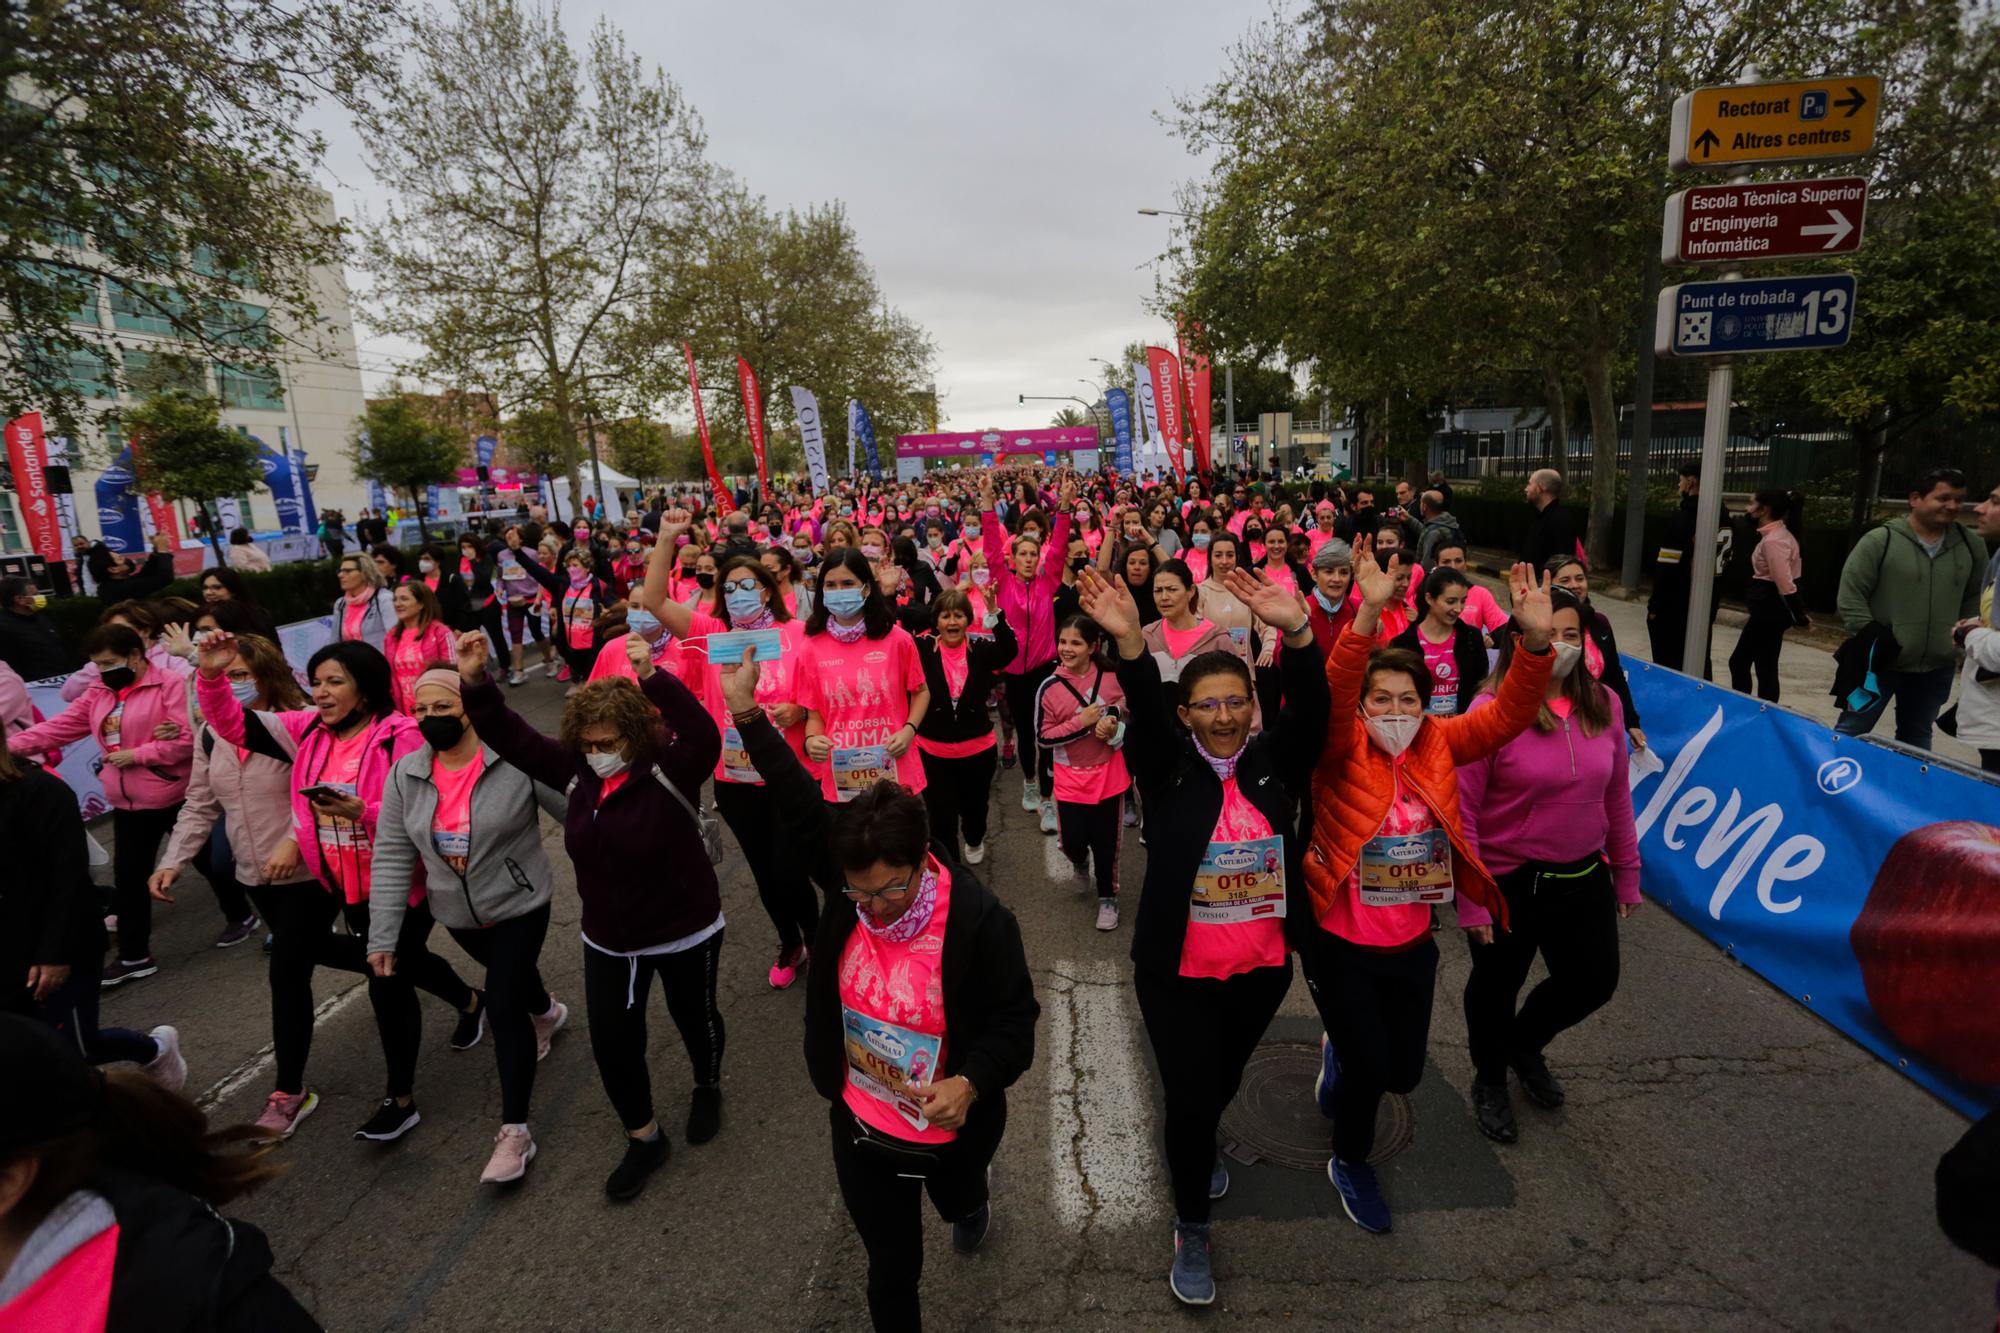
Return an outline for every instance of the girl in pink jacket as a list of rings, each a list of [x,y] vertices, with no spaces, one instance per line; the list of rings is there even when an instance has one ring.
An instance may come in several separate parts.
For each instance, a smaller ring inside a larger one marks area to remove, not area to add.
[[[1097,929],[1108,932],[1118,925],[1118,868],[1124,799],[1131,782],[1122,753],[1124,693],[1116,677],[1099,655],[1103,632],[1091,617],[1075,614],[1064,621],[1056,637],[1057,665],[1038,690],[1034,714],[1035,734],[1053,758],[1052,791],[1058,815],[1059,843],[1083,884],[1090,860],[1095,859],[1098,894]]]
[[[1023,781],[1022,809],[1040,813],[1043,833],[1056,832],[1057,820],[1052,793],[1040,781],[1051,773],[1047,757],[1037,754],[1032,719],[1036,692],[1055,667],[1055,595],[1061,583],[1075,499],[1075,484],[1066,482],[1046,546],[1023,533],[1014,538],[1010,555],[1002,526],[994,513],[994,493],[990,473],[981,473],[981,537],[988,568],[992,571],[991,594],[1021,645],[1015,660],[1003,669],[1003,694],[1018,731]]]
[[[114,819],[113,902],[118,919],[118,955],[102,976],[106,988],[154,974],[159,968],[150,951],[151,901],[146,887],[160,843],[173,827],[189,782],[193,736],[184,681],[152,664],[139,634],[123,624],[107,624],[88,632],[80,646],[98,672],[98,678],[58,716],[7,737],[11,753],[27,756],[92,737],[104,754],[99,776]]]

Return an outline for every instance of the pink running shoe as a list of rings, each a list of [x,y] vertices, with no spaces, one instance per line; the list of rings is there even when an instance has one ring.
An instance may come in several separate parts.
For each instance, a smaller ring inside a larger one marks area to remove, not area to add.
[[[319,1102],[318,1094],[308,1089],[299,1094],[287,1094],[274,1090],[268,1097],[265,1109],[255,1123],[255,1127],[266,1132],[267,1137],[280,1141],[287,1139],[295,1132],[299,1124],[316,1109]]]
[[[541,1015],[530,1015],[537,1041],[537,1060],[545,1059],[550,1052],[553,1035],[566,1025],[570,1012],[568,1006],[562,1003],[552,993],[549,1012]],[[528,1155],[532,1158],[533,1150],[531,1143]]]
[[[509,1183],[521,1180],[538,1150],[526,1125],[503,1125],[495,1138],[495,1146],[481,1177],[481,1183]]]
[[[771,988],[781,990],[789,988],[795,982],[798,972],[808,964],[809,956],[806,946],[802,944],[789,949],[782,949],[770,971],[768,980]]]

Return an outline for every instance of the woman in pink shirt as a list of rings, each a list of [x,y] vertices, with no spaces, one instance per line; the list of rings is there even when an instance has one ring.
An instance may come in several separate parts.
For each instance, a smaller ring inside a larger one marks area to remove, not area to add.
[[[1074,615],[1065,620],[1057,636],[1058,665],[1037,693],[1035,724],[1037,739],[1054,756],[1053,793],[1058,809],[1059,845],[1071,863],[1080,886],[1086,882],[1091,860],[1095,859],[1098,903],[1097,930],[1110,931],[1118,926],[1118,871],[1125,794],[1131,784],[1122,751],[1124,690],[1099,654],[1103,631],[1086,615]]]
[[[337,641],[359,641],[372,645],[379,643],[396,622],[391,596],[386,587],[386,579],[376,562],[365,554],[345,556],[340,562],[336,577],[341,593],[332,608],[333,638]]]
[[[1454,569],[1467,576],[1468,584],[1465,602],[1460,617],[1461,622],[1473,626],[1491,639],[1510,619],[1509,613],[1499,605],[1492,592],[1481,584],[1472,581],[1467,566],[1466,549],[1460,545],[1447,543],[1438,547],[1434,555],[1436,567]]]
[[[881,779],[891,779],[920,794],[927,784],[921,756],[913,742],[930,704],[930,691],[912,637],[897,624],[893,609],[874,581],[872,563],[856,548],[834,550],[822,575],[819,601],[806,627],[805,656],[795,680],[796,702],[805,707],[805,753],[809,764],[825,766],[821,774],[823,796],[830,804],[851,801]]]
[[[1786,630],[1810,624],[1796,586],[1803,570],[1799,538],[1804,516],[1804,497],[1798,491],[1767,489],[1756,492],[1747,512],[1759,536],[1751,558],[1751,577],[1745,597],[1749,617],[1729,660],[1732,689],[1750,694],[1753,668],[1758,698],[1777,703],[1780,694],[1779,661]]]
[[[1003,685],[1007,706],[1017,730],[1023,780],[1022,809],[1039,813],[1043,833],[1056,833],[1057,821],[1053,797],[1042,780],[1051,776],[1049,760],[1038,752],[1033,735],[1033,701],[1041,683],[1055,669],[1055,594],[1061,582],[1075,499],[1074,483],[1065,483],[1049,542],[1042,544],[1038,525],[1035,538],[1028,535],[1029,527],[1038,522],[1032,513],[1022,519],[1023,532],[1014,538],[1010,558],[994,506],[994,490],[990,473],[982,471],[980,528],[988,567],[992,572],[994,597],[1020,643],[1019,655],[1006,667]]]
[[[414,682],[428,665],[453,661],[455,636],[443,620],[440,604],[434,591],[421,580],[409,580],[398,585],[391,596],[397,623],[384,636],[383,651],[391,666],[392,690],[397,710],[409,716],[414,713]]]

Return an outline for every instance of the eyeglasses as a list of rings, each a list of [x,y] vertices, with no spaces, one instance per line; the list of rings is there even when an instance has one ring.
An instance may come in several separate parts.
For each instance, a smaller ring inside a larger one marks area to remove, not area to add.
[[[1221,708],[1233,713],[1241,711],[1249,707],[1251,702],[1248,698],[1240,696],[1231,696],[1225,698],[1196,700],[1186,705],[1190,710],[1206,716],[1212,716]]]
[[[616,753],[622,750],[624,742],[621,738],[599,740],[588,738],[579,738],[580,751],[586,754],[597,753]]]
[[[850,901],[857,903],[878,900],[886,902],[897,902],[908,896],[914,889],[917,877],[922,872],[919,866],[906,881],[876,890],[857,889],[850,884],[844,886],[843,892]]]
[[[747,578],[731,581],[723,584],[723,591],[728,592],[757,592],[761,586],[756,580]]]

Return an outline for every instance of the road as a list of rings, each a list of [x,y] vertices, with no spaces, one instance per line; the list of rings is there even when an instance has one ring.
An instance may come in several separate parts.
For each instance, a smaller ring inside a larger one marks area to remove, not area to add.
[[[1215,1218],[1220,1303],[1200,1317],[1177,1306],[1166,1289],[1171,1213],[1158,1146],[1158,1099],[1128,982],[1128,928],[1101,936],[1058,855],[1019,807],[1012,773],[1002,774],[986,878],[1018,914],[1044,1008],[1034,1066],[1012,1093],[1008,1134],[993,1172],[996,1230],[979,1255],[958,1257],[934,1216],[928,1225],[924,1304],[932,1329],[1252,1327],[1556,1329],[1965,1329],[1991,1320],[1992,1275],[1948,1246],[1932,1219],[1931,1171],[1965,1121],[1655,908],[1625,924],[1623,984],[1613,1003],[1550,1052],[1571,1093],[1566,1110],[1545,1114],[1517,1097],[1523,1140],[1507,1148],[1483,1140],[1470,1122],[1461,993],[1467,969],[1464,944],[1447,933],[1429,1072],[1384,1143],[1408,1142],[1381,1166],[1397,1230],[1371,1237],[1345,1221],[1323,1170],[1326,1128],[1307,1100],[1317,1030],[1302,980],[1296,980],[1232,1119],[1238,1158],[1268,1129],[1304,1163],[1240,1162]],[[500,1108],[491,1044],[452,1053],[444,1007],[429,999],[417,1094],[424,1122],[398,1146],[351,1140],[378,1095],[383,1070],[365,994],[354,977],[327,973],[309,1078],[325,1100],[282,1153],[289,1174],[233,1209],[269,1231],[283,1277],[331,1330],[865,1329],[864,1259],[834,1190],[824,1105],[807,1084],[800,1052],[803,993],[766,987],[774,935],[734,854],[724,877],[725,1126],[700,1149],[680,1142],[690,1072],[663,1008],[652,1013],[654,1089],[676,1151],[635,1204],[608,1204],[600,1186],[620,1151],[620,1132],[599,1085],[579,1013],[539,1071],[533,1121],[542,1153],[519,1188],[478,1185]],[[218,917],[193,875],[155,929],[161,973],[106,996],[106,1022],[180,1026],[198,1092],[221,1123],[254,1118],[270,1085],[264,961],[255,946],[210,948]],[[578,907],[554,826],[543,821],[560,880],[544,969],[553,991],[581,1007]],[[561,687],[539,680],[511,695],[524,712],[552,731]],[[1129,831],[1123,886],[1136,895],[1142,855]],[[440,930],[435,946],[475,976]]]

